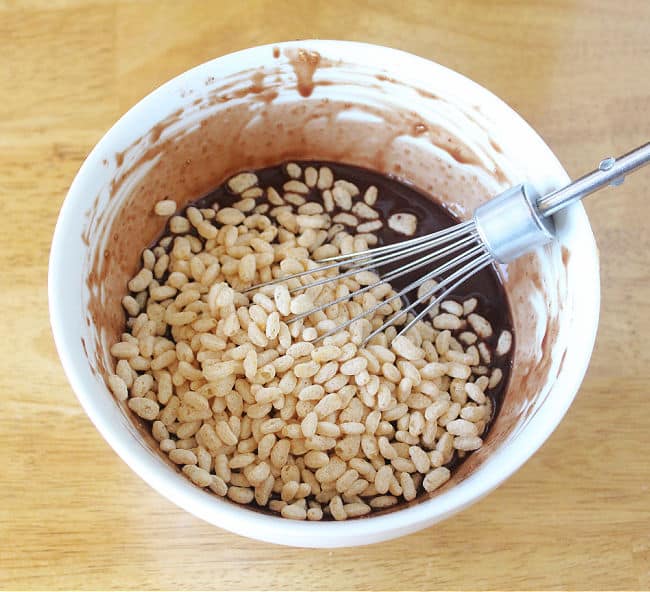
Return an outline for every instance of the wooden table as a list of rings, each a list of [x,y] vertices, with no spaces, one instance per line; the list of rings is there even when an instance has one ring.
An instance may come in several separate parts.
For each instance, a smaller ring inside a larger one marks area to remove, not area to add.
[[[650,2],[641,0],[397,2],[255,0],[242,2],[31,0],[0,0],[0,328],[0,428],[3,462],[0,513],[0,585],[4,588],[381,588],[650,588],[650,322],[649,170],[629,179],[624,186],[589,200],[586,204],[602,254],[602,315],[596,351],[580,394],[560,427],[534,458],[499,490],[453,519],[407,538],[363,548],[315,551],[284,548],[247,540],[200,522],[158,495],[126,467],[92,426],[70,389],[57,358],[48,322],[46,283],[48,250],[57,214],[68,187],[86,154],[113,122],[137,100],[169,78],[198,63],[243,47],[285,39],[317,37],[363,40],[405,49],[456,69],[489,88],[520,112],[544,136],[571,174],[582,173],[610,152],[616,154],[650,140]]]

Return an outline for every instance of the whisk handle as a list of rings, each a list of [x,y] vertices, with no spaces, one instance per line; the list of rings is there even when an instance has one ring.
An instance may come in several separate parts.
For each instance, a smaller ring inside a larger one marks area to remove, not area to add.
[[[650,142],[649,142],[617,158],[609,157],[601,161],[597,169],[578,179],[566,186],[541,197],[536,202],[538,211],[542,216],[547,217],[592,193],[608,185],[616,186],[622,183],[626,175],[645,165],[650,163]]]

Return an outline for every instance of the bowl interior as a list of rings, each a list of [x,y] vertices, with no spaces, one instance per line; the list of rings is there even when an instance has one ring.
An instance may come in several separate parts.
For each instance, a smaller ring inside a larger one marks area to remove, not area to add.
[[[309,541],[308,529],[321,528],[322,542],[352,544],[355,535],[340,535],[345,525],[300,525],[231,505],[194,487],[157,453],[151,438],[109,394],[102,378],[113,367],[107,347],[120,335],[125,320],[120,303],[127,281],[137,269],[142,249],[161,231],[161,219],[153,214],[153,203],[167,197],[183,205],[202,196],[237,171],[268,166],[290,159],[340,161],[395,175],[434,196],[460,218],[468,218],[475,207],[511,184],[528,179],[542,192],[567,180],[565,172],[539,137],[509,108],[477,85],[439,66],[395,50],[337,42],[302,42],[255,48],[204,64],[161,87],[127,113],[94,149],[73,183],[59,220],[52,251],[50,286],[53,330],[64,366],[82,403],[102,433],[127,462],[161,492],[202,517],[241,533],[255,516],[258,537],[281,542],[277,528],[293,530],[302,545]],[[581,205],[555,217],[559,241],[500,269],[511,304],[516,336],[515,363],[504,403],[482,449],[470,456],[437,495],[400,512],[400,522],[384,515],[363,520],[367,537],[385,538],[442,518],[494,487],[534,452],[557,424],[575,394],[589,358],[595,332],[598,302],[597,252]]]

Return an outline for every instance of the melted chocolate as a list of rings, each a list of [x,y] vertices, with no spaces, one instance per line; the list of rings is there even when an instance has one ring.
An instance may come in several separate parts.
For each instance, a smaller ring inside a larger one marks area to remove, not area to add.
[[[358,187],[362,195],[369,186],[374,185],[378,190],[378,198],[373,208],[378,211],[384,224],[382,228],[374,233],[378,238],[378,246],[395,243],[409,238],[388,227],[386,222],[391,215],[398,213],[414,214],[418,221],[415,236],[423,236],[458,224],[459,220],[437,201],[394,177],[384,175],[358,166],[329,162],[297,161],[302,168],[327,166],[332,170],[336,179],[344,179],[353,183]],[[513,345],[508,356],[496,357],[494,353],[497,340],[502,330],[514,332],[509,303],[499,276],[494,266],[488,266],[470,278],[447,298],[460,302],[473,297],[479,301],[475,312],[489,320],[493,329],[492,337],[484,340],[491,352],[493,358],[490,368],[499,367],[504,375],[497,387],[486,391],[493,404],[493,414],[490,425],[499,411],[511,372]],[[222,207],[230,206],[241,197],[231,194],[224,183],[207,195],[190,204],[199,208],[209,208],[216,202]],[[273,186],[282,194],[282,185],[289,179],[282,165],[255,170],[261,188]],[[398,291],[431,270],[422,268],[390,282],[394,289]],[[305,198],[309,201],[322,202],[319,189],[313,188]],[[456,457],[447,465],[451,470],[463,460]],[[161,236],[151,244],[152,249],[163,236],[170,235],[166,227]],[[380,270],[384,275],[391,269],[388,265]],[[416,295],[414,291],[407,294],[406,301]],[[466,328],[451,333],[456,337]],[[341,210],[335,210],[331,215],[335,215]],[[354,230],[350,226],[349,231],[354,235]],[[405,261],[400,261],[397,265],[403,265]]]
[[[384,223],[383,228],[375,232],[379,241],[377,246],[403,241],[409,238],[389,228],[385,221],[394,213],[407,213],[415,215],[418,221],[415,237],[432,233],[455,225],[461,222],[437,201],[395,178],[356,166],[329,162],[297,161],[303,167],[312,166],[316,168],[326,166],[333,170],[335,179],[344,179],[355,184],[363,194],[369,186],[374,185],[378,190],[378,198],[373,208],[380,212],[380,218]],[[512,331],[510,309],[503,286],[494,267],[488,267],[470,278],[452,295],[453,299],[461,301],[474,296],[480,301],[477,311],[493,324],[495,340],[502,328]],[[205,209],[216,202],[222,207],[230,206],[241,198],[230,193],[224,184],[191,205]],[[274,186],[280,190],[288,178],[281,166],[255,170],[260,187]],[[394,288],[398,290],[430,270],[422,269],[391,282]],[[307,200],[322,203],[319,190],[315,188],[306,196]],[[351,227],[347,229],[354,233]]]

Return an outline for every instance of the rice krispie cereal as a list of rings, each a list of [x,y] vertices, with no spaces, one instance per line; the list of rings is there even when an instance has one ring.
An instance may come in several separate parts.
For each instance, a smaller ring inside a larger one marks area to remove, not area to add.
[[[128,319],[120,341],[110,348],[117,364],[107,383],[115,396],[148,425],[162,452],[197,486],[241,504],[252,504],[296,521],[357,518],[435,490],[449,480],[454,463],[483,445],[483,436],[495,411],[490,393],[503,385],[513,338],[508,328],[494,327],[482,313],[478,297],[443,301],[426,322],[420,322],[404,336],[395,336],[410,315],[365,343],[366,337],[403,306],[400,298],[376,307],[396,292],[390,284],[382,284],[354,298],[292,322],[292,318],[378,281],[376,273],[366,271],[305,290],[294,290],[323,276],[308,275],[248,292],[256,284],[315,268],[319,259],[366,249],[379,243],[383,231],[409,236],[416,233],[417,217],[407,212],[385,213],[376,185],[361,188],[345,178],[336,179],[331,167],[290,164],[276,170],[285,177],[271,186],[263,184],[255,173],[244,172],[228,180],[224,193],[230,198],[189,207],[180,214],[173,200],[158,201],[154,213],[168,220],[165,234],[142,255],[142,267],[130,281],[123,303]],[[356,315],[376,309],[332,336],[321,337]],[[340,270],[331,268],[325,275],[336,277]]]

